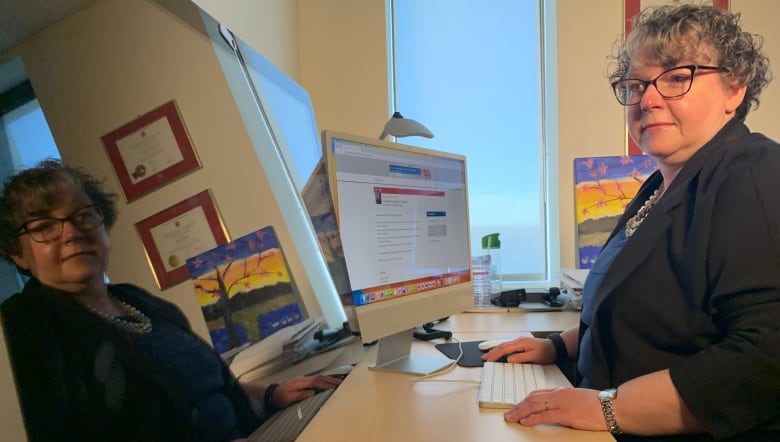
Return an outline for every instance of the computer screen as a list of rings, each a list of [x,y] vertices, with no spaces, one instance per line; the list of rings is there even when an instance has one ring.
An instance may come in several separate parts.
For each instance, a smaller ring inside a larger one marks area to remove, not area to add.
[[[372,368],[418,374],[430,373],[452,362],[447,358],[409,356],[414,327],[463,311],[473,304],[473,291],[470,273],[470,243],[465,156],[325,130],[323,137],[330,191],[332,196],[349,286],[363,343],[378,340],[377,360]]]
[[[271,126],[276,133],[280,151],[296,188],[300,193],[313,174],[322,154],[318,130],[311,99],[307,91],[260,54],[238,38],[238,43],[243,55],[250,76],[258,87],[260,97]]]
[[[249,45],[201,9],[201,16],[253,147],[284,222],[279,226],[280,240],[284,243],[284,236],[289,235],[292,240],[290,244],[282,244],[294,259],[300,259],[305,275],[296,267],[291,269],[298,282],[305,281],[310,284],[301,284],[301,300],[308,316],[322,316],[331,329],[341,328],[347,319],[326,262],[323,258],[318,239],[301,195],[308,181],[322,161],[322,146],[309,93],[266,59]],[[268,224],[257,218],[257,229]]]

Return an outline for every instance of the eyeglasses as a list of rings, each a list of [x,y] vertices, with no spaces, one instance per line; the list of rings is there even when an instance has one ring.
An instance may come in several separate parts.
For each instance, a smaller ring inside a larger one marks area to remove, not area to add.
[[[698,70],[717,71],[724,71],[722,68],[713,66],[687,65],[672,68],[662,73],[652,80],[628,79],[619,80],[612,83],[613,91],[617,100],[621,105],[628,106],[638,104],[641,100],[648,87],[652,84],[657,90],[660,95],[665,98],[676,98],[684,95],[690,91],[695,72]]]
[[[88,231],[99,227],[103,222],[103,217],[100,211],[94,205],[89,205],[64,218],[48,217],[37,218],[26,222],[19,227],[18,231],[18,235],[29,234],[32,239],[37,242],[46,242],[54,240],[60,237],[63,231],[64,223],[67,221],[77,228],[82,231]]]

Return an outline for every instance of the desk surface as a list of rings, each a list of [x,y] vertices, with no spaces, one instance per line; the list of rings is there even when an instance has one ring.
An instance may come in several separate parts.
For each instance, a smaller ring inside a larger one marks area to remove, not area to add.
[[[525,312],[519,309],[498,309],[481,312],[469,312],[456,315],[436,325],[435,329],[450,330],[457,333],[466,332],[549,332],[562,331],[579,324],[580,311],[540,312]]]
[[[298,439],[299,442],[331,440],[358,441],[484,441],[586,441],[615,441],[608,433],[579,431],[557,426],[524,427],[518,424],[508,424],[503,421],[503,410],[479,408],[477,402],[480,368],[467,368],[456,366],[454,370],[431,379],[450,382],[429,382],[409,383],[415,376],[370,370],[366,367],[375,359],[375,348],[368,348],[362,361],[357,365]],[[454,316],[436,327],[454,331],[457,338],[463,341],[516,336],[537,331],[547,332],[563,330],[577,323],[579,316],[577,312],[492,313],[465,313]],[[555,365],[544,366],[549,387],[570,385]],[[412,349],[413,354],[442,355],[433,346],[441,340],[426,342],[414,341]]]

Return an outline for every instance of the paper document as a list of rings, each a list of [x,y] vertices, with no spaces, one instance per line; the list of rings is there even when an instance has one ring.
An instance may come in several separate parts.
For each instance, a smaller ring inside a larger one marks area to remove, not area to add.
[[[230,365],[230,369],[237,378],[243,374],[280,356],[285,349],[285,345],[300,338],[299,333],[309,331],[313,325],[321,324],[322,319],[318,319],[308,318],[301,322],[281,329],[269,336],[243,350],[234,357]]]
[[[561,282],[562,286],[573,289],[580,290],[584,287],[584,284],[588,274],[589,269],[575,269],[561,268]]]

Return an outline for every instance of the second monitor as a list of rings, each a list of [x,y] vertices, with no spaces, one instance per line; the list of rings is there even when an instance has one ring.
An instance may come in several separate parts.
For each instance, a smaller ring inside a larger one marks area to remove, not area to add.
[[[378,339],[377,362],[370,368],[414,374],[431,373],[451,363],[448,358],[410,356],[412,334],[416,326],[461,312],[473,305],[473,293],[470,269],[471,260],[465,156],[325,130],[323,137],[330,189],[339,229],[351,295],[361,336],[365,343]]]

